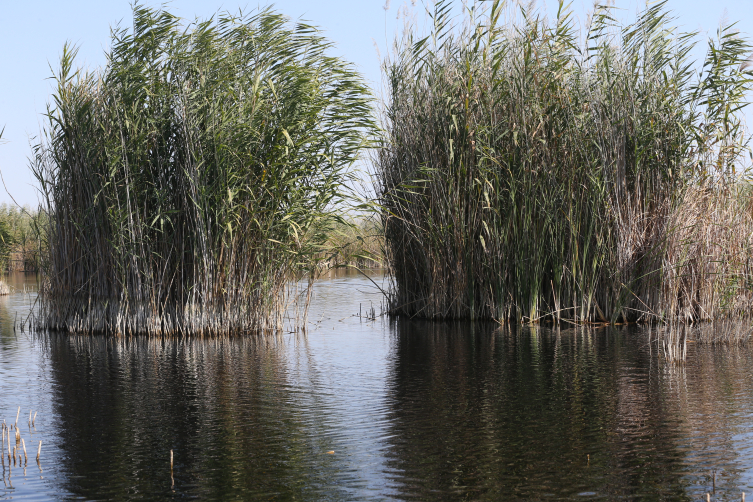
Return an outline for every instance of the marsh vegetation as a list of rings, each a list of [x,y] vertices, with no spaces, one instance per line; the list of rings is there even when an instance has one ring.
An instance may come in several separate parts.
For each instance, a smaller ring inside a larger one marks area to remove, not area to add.
[[[91,73],[75,70],[75,48],[65,48],[43,139],[35,148],[32,166],[44,196],[36,260],[43,268],[40,327],[86,332],[231,334],[279,330],[288,307],[300,299],[304,315],[311,295],[291,287],[309,284],[327,267],[388,265],[392,280],[388,303],[391,314],[432,319],[489,319],[501,322],[621,323],[639,321],[667,323],[749,318],[753,307],[753,198],[746,170],[750,141],[741,116],[752,81],[749,41],[731,25],[722,25],[701,62],[691,60],[698,36],[677,30],[664,2],[645,9],[631,25],[618,25],[609,6],[598,6],[583,31],[563,4],[553,21],[516,3],[482,2],[471,4],[462,18],[453,17],[451,1],[434,4],[430,32],[424,37],[410,23],[383,65],[386,94],[381,106],[382,131],[377,142],[370,91],[350,64],[329,55],[331,45],[316,29],[266,9],[249,16],[224,14],[186,26],[166,11],[135,7],[133,30],[115,29],[106,67]],[[358,217],[351,189],[359,180],[351,168],[367,146],[372,148],[375,218]]]
[[[0,269],[8,271],[23,271],[34,272],[39,270],[40,262],[40,242],[39,238],[46,224],[43,214],[29,206],[19,207],[5,203],[0,205]]]
[[[381,268],[385,265],[383,253],[384,249],[383,233],[379,220],[372,215],[356,218],[345,218],[330,229],[328,240],[328,258],[322,263],[323,267],[331,268],[335,267],[352,267],[357,269],[376,268]]]
[[[48,259],[45,263],[39,327],[84,332],[163,334],[238,334],[280,329],[286,309],[299,298],[289,285],[314,276],[319,261],[326,258],[328,232],[340,219],[337,209],[345,198],[349,169],[373,128],[369,91],[351,65],[327,54],[331,45],[313,26],[293,22],[268,8],[249,15],[223,14],[185,26],[168,12],[136,6],[132,30],[114,29],[106,67],[91,73],[74,70],[76,49],[65,47],[43,139],[36,147],[32,166],[43,194],[44,210],[50,221],[44,241]]]
[[[438,1],[432,14],[432,29],[423,37],[410,25],[384,65],[387,93],[382,112],[386,135],[374,161],[388,259],[394,278],[390,307],[394,314],[435,319],[493,319],[499,321],[537,322],[546,319],[562,322],[694,321],[749,316],[753,305],[753,271],[750,260],[753,235],[753,198],[741,172],[750,149],[741,114],[751,85],[750,42],[731,25],[723,25],[708,43],[705,61],[690,60],[697,34],[679,32],[663,2],[647,8],[628,26],[617,25],[609,7],[597,6],[589,25],[582,32],[562,3],[555,19],[496,0],[487,10],[469,9],[461,22],[451,16],[451,1]]]

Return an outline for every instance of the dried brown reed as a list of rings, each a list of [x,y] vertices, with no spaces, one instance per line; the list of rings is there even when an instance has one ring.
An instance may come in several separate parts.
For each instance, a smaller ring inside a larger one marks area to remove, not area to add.
[[[685,321],[711,320],[723,318],[748,317],[753,313],[753,264],[751,260],[753,248],[753,202],[747,189],[740,184],[712,184],[689,186],[678,205],[667,217],[667,242],[662,264],[663,276],[661,296],[656,303],[664,306],[672,317]]]

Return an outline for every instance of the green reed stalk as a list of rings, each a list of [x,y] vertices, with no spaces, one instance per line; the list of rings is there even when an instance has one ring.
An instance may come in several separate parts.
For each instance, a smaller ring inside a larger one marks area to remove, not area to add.
[[[753,305],[750,286],[728,290],[729,303],[722,307],[720,289],[751,277],[746,264],[720,268],[718,264],[751,246],[751,211],[734,220],[708,219],[705,215],[749,207],[735,172],[749,143],[739,116],[752,78],[745,61],[751,46],[730,26],[722,27],[717,40],[710,41],[707,59],[699,76],[688,58],[695,35],[676,32],[662,2],[645,10],[631,26],[617,27],[607,7],[597,7],[585,35],[578,30],[562,2],[556,19],[550,23],[536,13],[495,1],[484,11],[482,2],[473,5],[461,28],[453,28],[449,1],[436,2],[431,34],[419,39],[410,28],[383,65],[388,87],[383,119],[386,136],[374,159],[378,201],[385,233],[386,255],[395,276],[390,305],[395,314],[441,319],[459,318],[534,321],[544,318],[577,322],[653,319],[696,319],[750,312]],[[705,256],[689,252],[693,246],[704,248]],[[729,224],[730,232],[710,231]]]
[[[374,128],[369,92],[351,65],[327,54],[332,45],[312,26],[290,23],[286,17],[267,9],[250,16],[224,14],[185,26],[168,12],[136,6],[133,30],[114,29],[106,67],[92,74],[74,70],[75,49],[65,46],[43,140],[36,147],[32,167],[40,185],[50,222],[44,241],[49,255],[44,267],[41,322],[47,328],[87,332],[166,334],[234,334],[279,329],[288,303],[290,282],[312,274],[326,248],[326,235],[339,217],[336,211],[346,197],[351,166]]]

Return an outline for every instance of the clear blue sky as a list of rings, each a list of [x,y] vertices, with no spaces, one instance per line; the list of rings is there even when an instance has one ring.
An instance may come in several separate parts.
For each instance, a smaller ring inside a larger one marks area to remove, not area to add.
[[[79,46],[79,65],[93,68],[104,64],[104,52],[109,46],[109,28],[119,22],[124,26],[130,26],[131,8],[129,0],[55,0],[32,0],[20,1],[2,0],[0,11],[0,128],[5,127],[4,144],[0,144],[0,168],[9,191],[20,204],[36,205],[37,198],[35,186],[28,167],[31,137],[38,135],[51,90],[50,67],[56,68],[61,48],[67,40]],[[403,26],[403,19],[398,19],[398,12],[413,11],[418,19],[423,20],[421,0],[413,6],[411,0],[391,0],[385,11],[385,0],[321,0],[317,2],[300,0],[279,0],[273,4],[277,10],[295,19],[303,18],[322,28],[337,45],[336,53],[355,63],[367,79],[378,86],[380,81],[379,60],[375,43],[383,56],[396,30]],[[740,31],[753,35],[753,0],[669,0],[669,7],[685,30],[699,30],[713,36],[723,16],[739,23]],[[261,4],[232,0],[174,0],[168,3],[168,11],[187,19],[210,16],[219,10],[237,10],[240,6],[247,12]],[[632,20],[639,7],[646,3],[640,0],[616,0],[615,5],[624,15],[624,20]],[[574,0],[571,7],[583,24],[594,2]],[[556,12],[557,0],[539,0],[538,4],[552,15]],[[0,202],[12,202],[5,190],[0,185]],[[161,2],[144,1],[144,5],[159,6]]]

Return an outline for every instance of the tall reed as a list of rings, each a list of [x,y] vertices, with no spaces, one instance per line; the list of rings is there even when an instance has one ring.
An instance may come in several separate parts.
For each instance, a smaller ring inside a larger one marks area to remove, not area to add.
[[[663,2],[646,9],[631,26],[617,26],[608,7],[597,7],[584,34],[561,1],[556,19],[499,1],[471,4],[460,27],[455,25],[449,1],[437,1],[431,15],[432,31],[422,39],[410,27],[383,64],[388,88],[383,111],[384,143],[374,158],[377,197],[384,227],[387,257],[395,277],[390,304],[393,313],[430,318],[458,318],[535,321],[544,317],[575,322],[662,319],[688,320],[750,313],[753,306],[749,252],[753,244],[751,200],[740,180],[740,166],[748,145],[740,114],[753,75],[746,66],[750,44],[730,26],[723,26],[710,44],[701,74],[689,59],[695,35],[674,29]]]
[[[313,26],[296,23],[267,8],[250,15],[221,14],[183,26],[181,20],[166,11],[135,6],[133,30],[114,28],[106,67],[92,73],[74,70],[75,49],[65,46],[42,141],[35,148],[32,167],[40,186],[50,225],[43,241],[49,256],[44,264],[40,326],[78,332],[166,334],[234,334],[279,329],[290,299],[288,285],[313,273],[342,200],[351,175],[349,169],[374,127],[369,92],[350,63],[328,55],[331,45]]]

